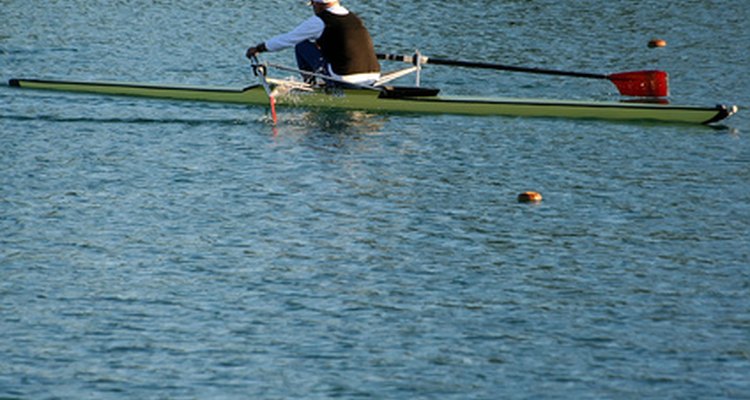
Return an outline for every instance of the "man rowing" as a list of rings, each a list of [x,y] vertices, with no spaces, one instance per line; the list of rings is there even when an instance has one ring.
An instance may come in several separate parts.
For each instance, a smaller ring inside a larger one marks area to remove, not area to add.
[[[291,31],[274,37],[249,48],[246,53],[247,57],[251,58],[264,51],[274,52],[294,46],[297,63],[300,70],[323,74],[344,82],[361,85],[371,85],[380,78],[380,70],[371,36],[359,17],[341,5],[338,0],[311,0],[315,15],[304,21]],[[307,82],[313,82],[315,77],[302,75]]]

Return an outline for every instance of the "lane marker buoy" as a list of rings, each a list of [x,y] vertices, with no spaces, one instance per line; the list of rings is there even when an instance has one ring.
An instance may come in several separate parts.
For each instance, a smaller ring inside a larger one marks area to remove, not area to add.
[[[522,193],[518,195],[518,202],[525,203],[537,203],[542,201],[542,196],[540,193],[532,191],[528,191]]]
[[[666,47],[667,43],[664,39],[653,38],[648,42],[648,46],[649,48]]]

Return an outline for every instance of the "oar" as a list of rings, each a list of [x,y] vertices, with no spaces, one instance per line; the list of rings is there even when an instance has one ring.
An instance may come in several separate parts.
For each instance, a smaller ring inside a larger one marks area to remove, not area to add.
[[[263,87],[269,99],[271,114],[274,127],[277,123],[277,116],[275,107],[276,103],[275,98],[266,79],[266,75],[267,71],[265,65],[260,64],[257,57],[254,56],[251,58],[253,70],[254,75],[258,76]]]
[[[666,72],[657,70],[649,70],[604,74],[564,71],[538,68],[522,67],[491,63],[434,58],[421,56],[398,55],[392,54],[377,54],[378,59],[400,61],[415,64],[429,64],[510,71],[575,77],[597,79],[605,79],[611,81],[618,89],[621,95],[645,97],[668,97],[668,76]]]

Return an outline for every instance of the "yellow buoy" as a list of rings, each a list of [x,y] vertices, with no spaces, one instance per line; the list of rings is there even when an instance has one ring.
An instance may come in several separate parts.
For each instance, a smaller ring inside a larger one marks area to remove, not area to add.
[[[648,47],[651,48],[664,47],[668,44],[667,43],[664,39],[653,38],[655,39],[651,39],[648,43]]]
[[[518,202],[527,203],[537,203],[542,201],[542,196],[540,193],[532,191],[528,191],[522,193],[518,195]]]

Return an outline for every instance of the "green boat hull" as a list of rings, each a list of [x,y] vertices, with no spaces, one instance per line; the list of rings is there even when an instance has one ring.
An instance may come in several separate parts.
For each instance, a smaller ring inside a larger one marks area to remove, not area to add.
[[[565,100],[469,97],[465,96],[437,96],[437,90],[389,87],[382,90],[352,89],[297,91],[275,97],[278,107],[286,106],[312,108],[355,110],[392,113],[404,113],[454,114],[484,116],[494,115],[503,116],[574,118],[626,121],[658,121],[662,122],[708,124],[727,118],[737,111],[737,107],[720,105],[711,107],[689,106],[679,106],[657,103],[571,101]],[[179,100],[215,102],[265,106],[270,102],[262,86],[256,85],[243,88],[161,85],[136,83],[59,81],[28,79],[13,79],[8,83],[14,87],[45,90]]]

